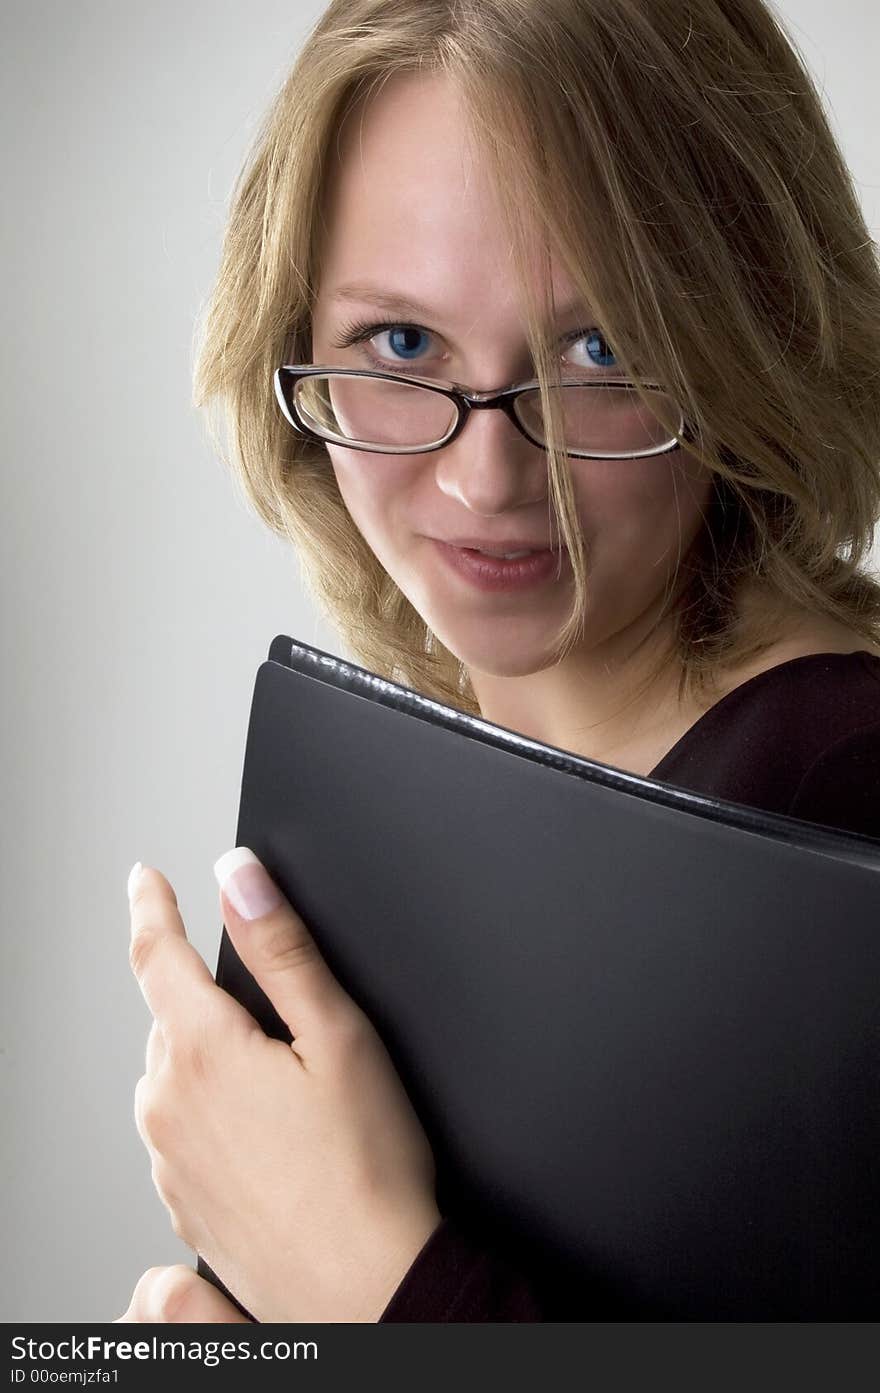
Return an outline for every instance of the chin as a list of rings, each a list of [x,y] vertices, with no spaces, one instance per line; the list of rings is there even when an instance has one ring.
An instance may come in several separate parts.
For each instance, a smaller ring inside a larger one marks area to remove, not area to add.
[[[505,662],[495,659],[468,661],[462,659],[469,672],[495,678],[525,678],[536,674],[556,665],[558,659],[554,653],[541,660],[524,658]]]
[[[540,633],[530,634],[521,616],[510,616],[507,620],[476,621],[480,632],[463,632],[464,626],[427,621],[439,639],[469,671],[495,677],[526,677],[555,665],[558,660],[553,641],[559,626],[542,624]]]

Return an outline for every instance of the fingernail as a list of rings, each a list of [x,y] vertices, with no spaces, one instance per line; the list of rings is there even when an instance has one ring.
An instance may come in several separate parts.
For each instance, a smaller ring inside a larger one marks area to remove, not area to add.
[[[136,889],[143,869],[142,864],[139,860],[134,863],[129,873],[127,884],[127,892],[129,901],[131,900]]]
[[[281,905],[284,897],[254,853],[248,847],[237,847],[225,853],[214,863],[214,874],[220,887],[238,914],[246,920],[254,920],[270,913]]]

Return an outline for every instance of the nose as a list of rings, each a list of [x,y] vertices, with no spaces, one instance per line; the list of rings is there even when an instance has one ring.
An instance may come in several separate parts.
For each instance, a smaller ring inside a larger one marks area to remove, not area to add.
[[[437,484],[443,492],[456,499],[474,514],[490,517],[530,504],[541,502],[547,497],[547,457],[545,451],[524,438],[501,410],[473,410],[458,438],[434,455]]]

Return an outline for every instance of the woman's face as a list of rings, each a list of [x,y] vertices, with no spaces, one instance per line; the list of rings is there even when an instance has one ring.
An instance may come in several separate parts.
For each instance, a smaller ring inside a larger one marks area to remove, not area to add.
[[[343,129],[338,162],[327,190],[320,280],[313,316],[313,362],[325,365],[400,370],[486,392],[534,377],[513,276],[505,255],[505,233],[478,160],[470,149],[454,86],[440,76],[406,75],[390,80]],[[472,671],[511,676],[537,672],[553,662],[552,645],[573,603],[573,580],[566,552],[560,574],[523,589],[485,590],[452,567],[436,541],[472,539],[491,549],[509,544],[537,548],[559,543],[550,512],[546,452],[527,441],[501,411],[477,411],[455,441],[434,453],[392,456],[327,446],[346,508],[371,549],[438,638]],[[640,621],[662,595],[669,570],[697,534],[711,479],[680,451],[643,459],[572,461],[573,486],[588,557],[588,611],[580,649],[597,649]],[[558,267],[551,270],[564,371],[580,377],[608,363],[609,345],[588,334],[594,323]],[[356,324],[362,341],[343,345]]]

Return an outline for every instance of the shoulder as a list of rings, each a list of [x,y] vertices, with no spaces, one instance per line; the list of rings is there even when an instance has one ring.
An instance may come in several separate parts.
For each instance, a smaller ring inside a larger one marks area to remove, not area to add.
[[[877,719],[835,739],[816,756],[804,772],[795,791],[789,810],[791,816],[858,833],[880,839],[880,714]]]
[[[804,757],[810,762],[836,739],[880,719],[880,645],[871,645],[841,626],[826,626],[798,632],[772,645],[750,664],[726,674],[716,703],[733,711],[762,713],[784,719],[789,735],[796,735]]]
[[[740,682],[704,714],[651,773],[653,777],[719,798],[880,839],[880,657],[868,649],[817,651],[787,657]]]

